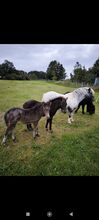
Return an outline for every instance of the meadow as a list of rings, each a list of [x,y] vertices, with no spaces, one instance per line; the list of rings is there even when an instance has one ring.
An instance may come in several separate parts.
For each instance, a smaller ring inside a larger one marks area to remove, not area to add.
[[[40,101],[44,92],[50,91],[52,90],[61,93],[68,91],[72,91],[75,89],[72,87],[60,84],[43,81],[28,81],[0,80],[0,176],[66,176],[99,176],[99,97],[99,91],[97,90],[95,94],[96,102],[95,100],[96,112],[94,115],[85,114],[84,116],[81,112],[81,108],[74,116],[75,121],[71,125],[67,123],[67,114],[63,114],[62,112],[58,111],[54,117],[53,122],[53,133],[47,132],[45,129],[45,125],[46,119],[42,118],[39,123],[39,128],[40,136],[35,141],[32,136],[32,132],[27,131],[26,126],[19,122],[16,127],[15,131],[17,142],[13,143],[12,139],[8,139],[6,146],[1,145],[2,139],[6,128],[5,123],[3,118],[4,114],[9,108],[16,107],[22,107],[24,102],[30,99],[34,99]]]

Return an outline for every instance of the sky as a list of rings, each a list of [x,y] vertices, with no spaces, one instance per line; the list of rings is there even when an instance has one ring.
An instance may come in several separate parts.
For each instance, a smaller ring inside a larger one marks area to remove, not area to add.
[[[95,62],[99,57],[99,44],[0,44],[0,64],[4,62],[4,60],[8,60],[14,64],[15,68],[19,70],[23,70],[27,72],[36,70],[39,71],[46,71],[49,64],[52,60],[56,60],[62,64],[65,69],[66,72],[69,79],[70,73],[73,73],[74,64],[78,61],[83,67],[84,65],[87,70],[90,66],[91,68]]]

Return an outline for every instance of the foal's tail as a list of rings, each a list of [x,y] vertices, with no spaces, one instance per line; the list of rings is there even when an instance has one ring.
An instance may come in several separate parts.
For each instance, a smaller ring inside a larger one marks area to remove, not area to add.
[[[9,114],[10,110],[9,110],[5,113],[4,118],[4,120],[7,127],[9,123]]]
[[[22,112],[22,109],[18,108],[11,108],[13,109],[9,109],[6,113],[5,112],[4,119],[6,126],[11,126],[9,125],[14,124],[19,120],[20,120]]]

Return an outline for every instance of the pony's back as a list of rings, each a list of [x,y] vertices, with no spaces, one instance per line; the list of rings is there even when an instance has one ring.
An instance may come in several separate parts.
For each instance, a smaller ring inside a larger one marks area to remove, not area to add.
[[[56,98],[62,97],[65,98],[64,95],[53,91],[49,91],[49,92],[44,93],[42,98],[42,102],[48,102]]]

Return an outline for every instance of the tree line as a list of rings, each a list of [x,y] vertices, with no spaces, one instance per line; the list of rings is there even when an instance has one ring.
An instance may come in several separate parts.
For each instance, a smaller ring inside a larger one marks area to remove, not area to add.
[[[96,77],[99,77],[99,57],[95,62],[92,67],[91,66],[88,70],[84,67],[86,66],[83,66],[78,62],[77,61],[74,67],[73,74],[71,73],[70,75],[72,83],[73,82],[81,83],[86,84],[93,84],[95,80]]]
[[[62,64],[58,62],[55,60],[50,62],[46,71],[47,72],[41,71],[34,71],[26,72],[22,70],[17,70],[12,62],[6,60],[1,64],[0,65],[0,79],[15,80],[37,80],[41,79],[46,80],[62,80],[66,79],[67,75],[66,71]],[[96,77],[99,76],[99,57],[95,62],[93,66],[88,69],[88,70],[78,62],[77,61],[71,74],[70,72],[70,80],[73,82],[81,83],[85,84],[90,83],[88,84],[93,84]]]
[[[26,72],[22,70],[17,70],[12,62],[11,62],[7,60],[6,60],[1,64],[0,65],[0,79],[15,80],[37,80],[41,79],[52,80],[58,80],[65,79],[66,75],[65,70],[63,66],[63,65],[56,61],[51,61],[48,67],[46,72],[42,71],[34,71]]]

